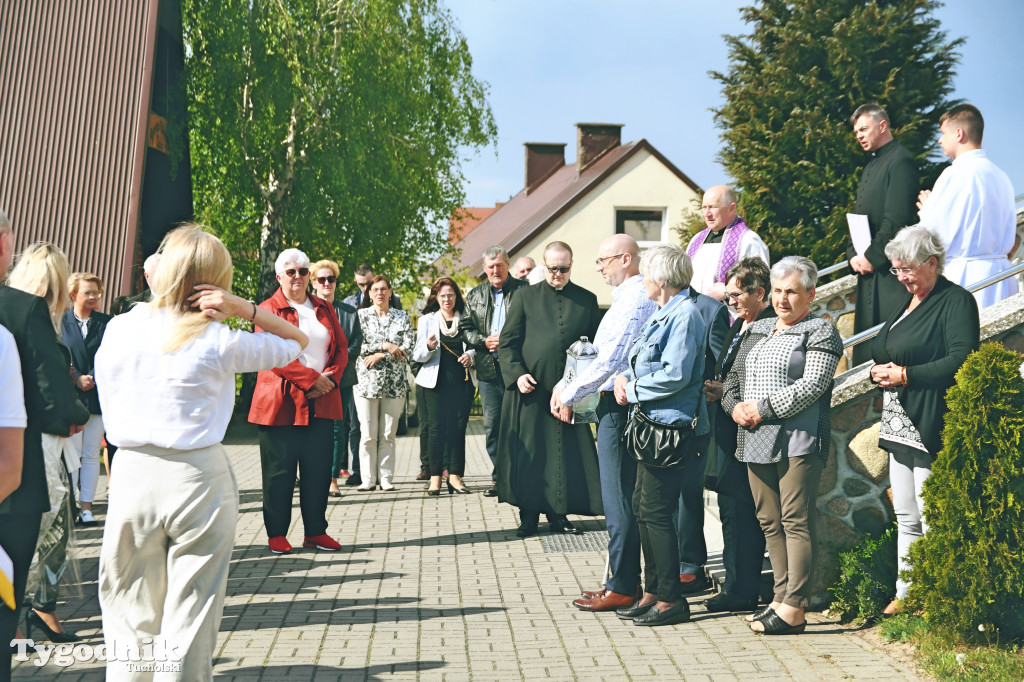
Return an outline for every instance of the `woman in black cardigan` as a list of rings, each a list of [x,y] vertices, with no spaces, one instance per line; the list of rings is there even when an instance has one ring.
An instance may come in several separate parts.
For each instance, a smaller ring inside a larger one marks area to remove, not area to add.
[[[954,384],[954,376],[969,354],[979,346],[980,328],[977,302],[969,292],[941,276],[945,258],[945,248],[938,236],[923,227],[903,228],[884,250],[892,265],[892,272],[907,289],[908,295],[872,343],[871,350],[875,364],[871,369],[871,379],[883,388],[883,412],[880,429],[879,447],[890,453],[890,482],[898,527],[899,571],[909,569],[906,560],[910,544],[928,530],[923,514],[922,486],[941,447],[941,430],[948,407],[945,400],[946,390]],[[909,585],[898,577],[896,585],[896,598],[883,613],[892,614],[898,612],[898,601],[906,596]]]

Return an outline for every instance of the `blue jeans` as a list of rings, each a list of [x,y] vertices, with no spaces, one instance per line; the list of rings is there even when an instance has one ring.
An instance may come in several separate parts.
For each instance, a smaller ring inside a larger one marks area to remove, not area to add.
[[[685,468],[683,474],[682,488],[675,518],[679,557],[679,574],[701,575],[707,559],[707,550],[703,528],[704,517],[703,482],[707,456],[692,458]],[[706,451],[707,436],[697,439],[698,445],[696,449],[702,453]],[[714,421],[710,425],[713,433]]]
[[[485,448],[492,463],[492,470],[491,477],[492,481],[496,481],[496,470],[497,452],[502,402],[505,390],[503,384],[499,382],[494,383],[481,380],[478,385],[483,415],[485,438]]]
[[[605,588],[619,594],[632,595],[640,583],[640,538],[638,525],[633,512],[632,501],[637,475],[637,462],[624,446],[621,437],[628,420],[627,406],[619,406],[611,395],[603,395],[598,406],[597,447],[602,496],[609,538],[608,553],[612,577],[605,583]]]

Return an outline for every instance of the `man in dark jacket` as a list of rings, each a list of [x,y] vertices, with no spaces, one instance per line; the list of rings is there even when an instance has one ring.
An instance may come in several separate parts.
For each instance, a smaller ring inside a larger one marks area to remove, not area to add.
[[[848,243],[847,254],[851,269],[858,274],[854,320],[854,333],[859,332],[886,321],[905,294],[905,289],[889,271],[891,265],[883,250],[901,228],[917,222],[916,201],[919,189],[918,169],[914,157],[893,137],[887,113],[879,104],[870,103],[859,106],[850,119],[858,143],[874,157],[863,169],[853,213],[867,216],[872,241],[862,254],[857,254],[851,239]],[[858,365],[871,359],[869,344],[860,344],[853,349],[853,364]]]
[[[496,358],[501,330],[504,325],[508,309],[517,292],[528,284],[509,275],[509,255],[502,246],[493,246],[484,251],[483,262],[487,280],[470,291],[465,298],[466,312],[463,331],[467,343],[476,350],[476,367],[484,424],[486,450],[492,462],[492,484],[497,481],[497,453],[502,401],[506,387]],[[484,496],[495,496],[497,489],[493,486],[484,492]]]
[[[3,285],[0,289],[0,323],[14,336],[21,364],[27,423],[24,433],[22,473],[18,487],[0,503],[0,544],[13,561],[14,581],[14,597],[19,610],[23,600],[28,569],[35,549],[42,514],[50,508],[42,446],[41,433],[68,436],[78,432],[89,419],[89,411],[77,400],[66,360],[58,345],[58,339],[44,299]],[[15,635],[18,612],[0,604],[0,679],[9,679],[11,650],[8,644]],[[13,255],[14,239],[10,223],[5,213],[0,210],[0,280],[5,278]]]

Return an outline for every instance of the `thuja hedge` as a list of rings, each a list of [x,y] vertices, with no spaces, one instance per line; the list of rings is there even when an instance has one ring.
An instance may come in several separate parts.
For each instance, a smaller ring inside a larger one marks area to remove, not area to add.
[[[912,586],[908,597],[909,607],[922,610],[929,624],[949,628],[968,639],[1020,639],[1024,634],[1024,433],[1024,380],[1020,372],[1022,356],[990,342],[971,354],[956,376],[956,383],[947,393],[949,408],[943,433],[943,448],[936,459],[923,491],[928,532],[910,548]]]

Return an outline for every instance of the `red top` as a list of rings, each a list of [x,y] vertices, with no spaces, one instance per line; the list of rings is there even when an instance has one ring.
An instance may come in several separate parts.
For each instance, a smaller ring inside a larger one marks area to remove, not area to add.
[[[305,395],[321,374],[295,360],[283,367],[259,372],[248,419],[251,423],[271,426],[306,425],[310,423],[310,404]],[[342,419],[342,401],[337,384],[348,361],[348,343],[332,305],[319,297],[309,295],[317,319],[329,330],[328,359],[324,371],[333,370],[331,377],[336,387],[328,393],[314,400],[313,417],[337,420]],[[261,307],[298,327],[298,314],[279,288],[270,298],[260,303]],[[256,332],[264,331],[257,326]]]

